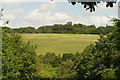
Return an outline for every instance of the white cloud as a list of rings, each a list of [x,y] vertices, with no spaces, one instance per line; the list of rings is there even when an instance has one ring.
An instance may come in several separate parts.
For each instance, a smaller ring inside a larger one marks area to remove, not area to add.
[[[55,15],[53,17],[51,17],[51,20],[53,20],[54,22],[65,22],[66,20],[70,20],[72,17],[69,14],[65,14],[65,13],[55,13]],[[52,19],[53,18],[53,19]]]
[[[101,26],[99,25],[104,26],[107,24],[109,24],[109,18],[105,16],[92,16],[90,17],[85,19],[81,19],[83,20],[83,23],[88,24],[95,24],[97,26]]]
[[[31,24],[29,23],[34,24],[39,26],[40,25],[50,24],[57,23],[61,23],[65,22],[65,21],[70,19],[71,18],[68,14],[59,12],[53,13],[52,14],[51,10],[55,9],[56,4],[54,3],[46,3],[48,4],[40,5],[42,6],[38,9],[33,10],[28,13],[25,17],[25,22],[23,23]]]
[[[47,11],[49,12],[38,12],[38,10],[36,10],[31,12],[25,17],[25,20],[27,24],[39,25],[37,26],[42,25],[50,24],[59,23],[65,23],[63,22],[67,21],[71,19],[70,15],[63,13],[58,12],[53,14],[54,13]]]
[[[17,16],[18,18],[19,16],[17,15],[20,15],[24,13],[24,10],[21,8],[17,9],[11,10],[4,10],[4,14],[3,12],[4,16],[4,19],[13,20],[15,20]]]

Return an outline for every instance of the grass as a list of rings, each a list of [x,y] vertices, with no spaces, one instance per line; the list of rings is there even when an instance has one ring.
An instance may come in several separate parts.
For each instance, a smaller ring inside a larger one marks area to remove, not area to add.
[[[30,41],[33,43],[31,44],[37,45],[36,53],[39,55],[39,54],[43,54],[43,55],[47,53],[48,52],[53,52],[57,54],[70,53],[82,52],[88,45],[93,43],[100,37],[97,35],[81,34],[21,34],[23,38],[24,41]]]

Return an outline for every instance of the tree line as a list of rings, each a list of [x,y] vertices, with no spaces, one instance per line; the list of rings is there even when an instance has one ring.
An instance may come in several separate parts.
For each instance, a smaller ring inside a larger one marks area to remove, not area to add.
[[[8,27],[4,27],[2,28],[8,32],[14,31],[14,32],[22,34],[23,33],[51,33],[66,34],[106,34],[113,31],[115,28],[115,26],[106,25],[105,27],[102,26],[98,27],[94,26],[96,25],[85,25],[78,23],[80,24],[72,24],[72,22],[68,22],[65,24],[56,24],[49,26],[43,26],[36,29],[33,27],[28,27],[14,28],[12,29]]]

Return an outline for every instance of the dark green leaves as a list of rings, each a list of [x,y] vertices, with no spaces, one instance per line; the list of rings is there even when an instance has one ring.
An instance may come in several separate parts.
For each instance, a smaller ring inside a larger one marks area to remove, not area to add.
[[[18,35],[14,33],[9,33],[3,32],[3,36],[2,41],[3,45],[2,46],[3,50],[2,48],[2,67],[3,79],[15,80],[19,80],[19,79],[23,80],[30,79],[33,77],[33,73],[36,71],[35,66],[36,60],[35,47],[33,46],[28,42],[29,43],[23,43],[21,39],[21,36]]]
[[[72,5],[75,5],[77,3],[75,2],[71,2]]]
[[[86,48],[82,54],[82,56],[78,64],[76,70],[77,68],[78,78],[83,79],[89,79],[94,80],[92,79],[103,80],[112,79],[116,80],[120,79],[120,77],[118,76],[120,72],[120,61],[119,63],[120,59],[120,48],[119,43],[120,45],[120,39],[119,34],[120,36],[119,25],[120,21],[116,19],[111,20],[114,22],[117,27],[116,28],[114,31],[106,35],[100,35],[100,39],[94,44],[96,45],[91,45]],[[81,76],[83,77],[80,77]]]
[[[106,7],[113,7],[113,3],[115,2],[107,2]]]
[[[97,2],[81,2],[75,1],[77,2],[71,1],[71,3],[69,0],[69,4],[70,3],[74,6],[76,3],[81,3],[81,4],[85,6],[83,7],[87,10],[91,10],[89,11],[91,12],[95,11],[95,5],[96,7],[98,3],[101,3],[96,1]],[[115,1],[113,2],[107,2],[106,7],[113,7],[113,3],[117,3]],[[52,1],[53,1],[54,0],[52,0]],[[85,0],[83,0],[83,1],[84,1]]]

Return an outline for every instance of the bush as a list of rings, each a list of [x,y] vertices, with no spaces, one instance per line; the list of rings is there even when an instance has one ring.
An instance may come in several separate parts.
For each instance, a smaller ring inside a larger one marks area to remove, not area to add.
[[[3,67],[2,69],[3,79],[16,80],[23,80],[30,79],[32,78],[34,73],[36,70],[35,68],[36,60],[35,47],[30,44],[30,42],[26,43],[25,43],[21,40],[21,36],[20,36],[17,34],[13,33],[9,33],[9,34],[5,32],[3,32],[2,37],[2,44],[3,42],[2,46],[3,50],[2,48],[2,67]]]

